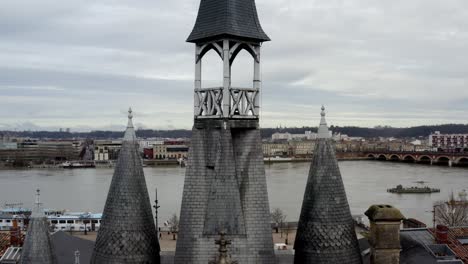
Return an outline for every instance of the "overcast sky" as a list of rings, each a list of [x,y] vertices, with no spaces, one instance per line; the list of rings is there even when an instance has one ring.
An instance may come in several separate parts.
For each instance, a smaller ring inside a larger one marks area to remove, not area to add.
[[[291,126],[318,126],[321,103],[326,105],[329,124],[366,126],[387,125],[404,127],[423,124],[468,123],[468,0],[256,0],[257,8],[263,28],[273,41],[264,43],[262,53],[262,110],[261,123],[262,127]],[[1,2],[0,15],[0,129],[53,129],[70,127],[74,130],[109,129],[122,129],[126,123],[125,111],[130,105],[134,108],[136,126],[156,129],[191,128],[193,103],[194,46],[184,41],[193,28],[200,0],[168,0],[110,1],[16,0]],[[208,53],[203,63],[203,86],[222,84],[222,63],[214,53]],[[253,61],[245,52],[240,54],[233,68],[233,85],[241,86],[251,85]]]

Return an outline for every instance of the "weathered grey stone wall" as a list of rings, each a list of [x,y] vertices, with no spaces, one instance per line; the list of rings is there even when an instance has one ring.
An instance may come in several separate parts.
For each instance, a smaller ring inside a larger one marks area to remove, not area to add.
[[[228,121],[226,127],[215,124],[202,127],[193,127],[192,140],[187,167],[180,218],[179,232],[174,263],[179,264],[191,263],[198,264],[205,264],[214,259],[218,252],[218,248],[215,244],[215,240],[219,238],[218,231],[223,230],[227,232],[227,238],[233,241],[229,249],[232,259],[244,264],[255,263],[276,263],[273,248],[267,190],[261,145],[260,131],[256,128],[231,128]]]

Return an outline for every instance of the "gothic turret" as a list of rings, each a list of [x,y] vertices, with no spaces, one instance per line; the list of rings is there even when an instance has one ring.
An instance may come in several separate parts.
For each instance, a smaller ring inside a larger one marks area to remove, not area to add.
[[[205,264],[217,257],[218,251],[212,242],[220,231],[226,231],[225,237],[232,242],[231,247],[232,257],[240,263],[247,264],[261,263],[265,264],[276,263],[270,224],[270,215],[259,124],[260,112],[260,91],[261,87],[260,58],[261,43],[269,39],[260,27],[254,0],[201,0],[197,21],[188,41],[195,43],[194,123],[187,165],[180,218],[179,235],[176,248],[175,264]],[[252,56],[253,66],[253,83],[247,87],[236,87],[231,84],[231,69],[238,53],[244,49]],[[216,52],[223,62],[223,85],[219,87],[202,87],[202,62],[206,52]]]
[[[131,263],[160,263],[159,253],[160,249],[153,218],[152,211],[142,166],[142,161],[139,154],[137,141],[132,121],[133,116],[130,108],[129,111],[127,128],[124,135],[121,148],[104,209],[102,220],[95,245],[91,263],[112,263],[116,264]]]
[[[40,190],[38,189],[36,193],[36,200],[31,216],[25,240],[23,245],[20,264],[55,264],[57,263],[55,254],[49,232],[49,224],[43,211],[41,202],[40,201]]]
[[[316,264],[335,263],[361,264],[361,256],[352,218],[346,195],[333,144],[325,119],[325,110],[322,106],[321,120],[318,132],[318,137],[306,187],[304,197],[295,243],[295,264],[307,264],[312,263]]]

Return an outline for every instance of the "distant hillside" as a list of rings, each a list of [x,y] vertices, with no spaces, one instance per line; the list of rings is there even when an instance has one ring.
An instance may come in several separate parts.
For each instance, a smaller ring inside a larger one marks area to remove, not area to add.
[[[440,131],[444,133],[454,134],[459,133],[468,134],[468,124],[445,124],[447,125],[429,126],[422,126],[406,128],[380,127],[372,128],[331,126],[330,129],[336,133],[346,134],[353,137],[363,137],[367,138],[384,137],[409,138],[426,137],[434,131]],[[44,131],[25,131],[21,132],[13,131],[1,131],[0,134],[6,134],[12,136],[36,138],[64,139],[79,138],[104,139],[121,138],[124,132],[108,131],[95,131],[83,133],[75,133]],[[148,138],[191,138],[191,130],[181,130],[136,130],[137,137]],[[270,138],[273,133],[278,132],[284,133],[287,132],[294,134],[302,134],[306,131],[317,131],[317,127],[303,127],[299,128],[262,128],[261,133],[263,138]]]

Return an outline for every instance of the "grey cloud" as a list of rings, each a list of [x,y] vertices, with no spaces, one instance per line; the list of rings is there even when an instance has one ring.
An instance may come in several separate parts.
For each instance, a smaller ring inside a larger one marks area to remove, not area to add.
[[[263,44],[263,61],[262,126],[275,126],[281,123],[300,126],[317,119],[321,103],[327,104],[335,124],[371,126],[385,122],[391,125],[409,125],[422,123],[466,122],[464,118],[468,112],[468,79],[466,53],[468,41],[468,2],[461,0],[407,0],[384,1],[361,0],[256,0],[263,27],[273,41]],[[124,110],[131,104],[135,110],[137,122],[148,128],[190,127],[192,123],[193,46],[184,42],[194,23],[199,0],[146,1],[69,1],[51,0],[37,1],[19,0],[4,2],[0,11],[0,99],[0,123],[10,126],[25,127],[57,127],[57,123],[82,129],[106,126],[116,128],[125,123]],[[204,85],[218,85],[222,79],[219,59],[212,55],[203,63]],[[235,85],[251,84],[251,57],[240,55],[233,71]]]

